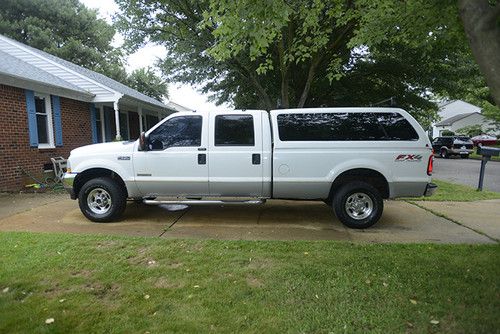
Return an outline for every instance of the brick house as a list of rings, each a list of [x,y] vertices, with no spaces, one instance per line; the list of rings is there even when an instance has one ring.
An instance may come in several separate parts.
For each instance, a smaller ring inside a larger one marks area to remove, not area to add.
[[[170,113],[187,109],[174,103],[165,104],[100,74],[0,35],[0,191],[16,191],[22,189],[27,182],[33,183],[33,180],[27,180],[24,171],[41,177],[43,167],[50,163],[50,158],[57,156],[68,157],[71,150],[84,145],[115,140],[137,139],[141,131],[145,131]]]

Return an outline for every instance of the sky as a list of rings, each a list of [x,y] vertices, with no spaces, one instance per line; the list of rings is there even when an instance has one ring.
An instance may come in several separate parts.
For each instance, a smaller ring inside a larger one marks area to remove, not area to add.
[[[173,83],[169,83],[169,89],[170,101],[174,102],[189,108],[196,110],[201,110],[220,109],[213,103],[207,101],[207,96],[197,92],[196,88],[189,85]],[[153,66],[157,58],[163,57],[166,53],[165,47],[158,45],[150,44],[143,47],[127,58],[126,68],[129,73],[134,70],[142,67]],[[119,9],[114,0],[80,0],[83,4],[89,8],[98,9],[100,17],[105,19],[108,23],[112,24],[112,17]],[[112,44],[117,47],[123,43],[123,36],[117,33]]]

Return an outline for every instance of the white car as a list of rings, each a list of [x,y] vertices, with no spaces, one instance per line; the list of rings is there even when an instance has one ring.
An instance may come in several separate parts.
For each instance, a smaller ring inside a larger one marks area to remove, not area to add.
[[[431,195],[437,187],[431,183],[433,155],[430,141],[421,126],[405,110],[390,108],[318,108],[314,109],[246,110],[206,112],[182,112],[171,114],[134,142],[119,142],[90,145],[73,150],[68,160],[68,169],[63,182],[72,199],[78,198],[82,213],[89,219],[96,222],[105,222],[118,219],[124,210],[127,198],[143,201],[147,204],[180,203],[194,204],[231,203],[261,204],[267,199],[321,200],[332,206],[341,222],[352,228],[366,228],[378,222],[383,210],[383,199]]]

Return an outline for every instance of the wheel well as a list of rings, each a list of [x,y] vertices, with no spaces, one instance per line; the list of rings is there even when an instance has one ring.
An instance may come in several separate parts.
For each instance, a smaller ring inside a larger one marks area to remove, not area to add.
[[[122,178],[116,173],[108,169],[102,168],[93,168],[84,171],[78,174],[75,179],[73,186],[74,192],[77,199],[80,190],[86,182],[92,179],[99,177],[109,177],[117,181],[123,188],[128,198],[127,188]]]
[[[385,199],[389,198],[389,186],[387,181],[385,177],[380,173],[371,169],[361,168],[348,170],[342,173],[336,178],[332,184],[331,189],[329,195],[328,201],[331,202],[336,191],[343,185],[349,182],[354,181],[361,181],[366,182],[376,188]]]

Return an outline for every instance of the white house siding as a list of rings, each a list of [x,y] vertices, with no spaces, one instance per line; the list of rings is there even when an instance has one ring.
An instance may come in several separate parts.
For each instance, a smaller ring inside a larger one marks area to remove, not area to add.
[[[443,130],[451,129],[451,126],[439,127],[434,126],[436,123],[442,121],[457,115],[478,112],[476,113],[481,113],[481,108],[460,100],[456,100],[445,104],[438,110],[438,114],[439,118],[435,124],[432,124],[432,137],[434,138],[439,136]],[[464,125],[457,128],[458,129],[467,125]],[[480,115],[475,114],[479,117]],[[477,123],[471,123],[474,124],[479,124]]]

